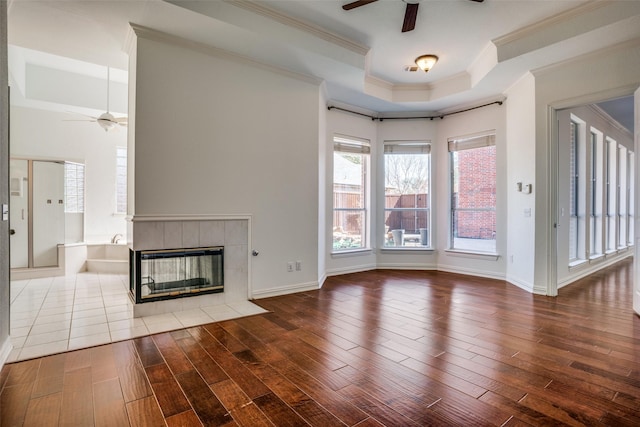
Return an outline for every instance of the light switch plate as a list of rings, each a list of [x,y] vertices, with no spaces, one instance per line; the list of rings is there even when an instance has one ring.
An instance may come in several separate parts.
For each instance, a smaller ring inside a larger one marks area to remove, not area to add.
[[[8,221],[9,219],[9,208],[8,204],[2,204],[2,221]]]

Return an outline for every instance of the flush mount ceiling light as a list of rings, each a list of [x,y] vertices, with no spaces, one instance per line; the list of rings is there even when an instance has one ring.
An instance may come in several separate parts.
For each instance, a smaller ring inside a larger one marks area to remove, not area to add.
[[[415,61],[416,65],[425,72],[428,72],[435,64],[438,60],[438,57],[434,55],[423,55],[415,59]]]

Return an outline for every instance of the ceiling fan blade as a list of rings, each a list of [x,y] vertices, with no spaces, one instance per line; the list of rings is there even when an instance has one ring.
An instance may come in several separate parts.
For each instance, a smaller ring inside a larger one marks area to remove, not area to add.
[[[362,6],[378,1],[376,0],[358,0],[353,2],[342,6],[343,10],[349,10]]]
[[[412,31],[415,27],[419,3],[407,3],[406,7],[404,20],[402,30],[404,32]]]
[[[83,116],[87,118],[92,119],[93,121],[97,120],[97,117],[86,114],[81,113],[72,111],[65,111],[66,113]]]

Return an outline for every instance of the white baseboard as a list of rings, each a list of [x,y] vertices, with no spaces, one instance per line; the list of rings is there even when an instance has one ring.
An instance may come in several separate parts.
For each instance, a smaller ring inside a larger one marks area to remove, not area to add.
[[[327,278],[327,274],[325,272],[320,278],[318,284],[318,288],[322,288]]]
[[[13,349],[11,342],[10,336],[7,336],[4,341],[0,347],[0,369],[2,369],[10,354]]]
[[[272,297],[307,291],[317,290],[321,287],[318,282],[306,282],[308,283],[303,283],[279,287],[263,290],[253,291],[252,298],[257,299]]]
[[[506,280],[509,283],[517,287],[530,293],[533,293],[540,294],[539,290],[536,290],[533,284],[527,282],[516,277],[507,275]],[[542,294],[546,294],[546,291]]]
[[[493,279],[500,280],[506,280],[504,274],[498,274],[491,272],[481,270],[462,268],[458,266],[448,266],[438,265],[437,270],[439,271],[459,274],[468,275]]]
[[[332,276],[368,271],[373,270],[378,268],[376,264],[365,264],[367,265],[352,266],[348,267],[329,270],[325,273],[327,277]]]
[[[382,263],[378,264],[377,268],[382,270],[386,269],[409,270],[426,270],[424,271],[433,270],[437,270],[437,266],[435,264],[413,263]]]
[[[558,289],[559,289],[602,269],[610,266],[626,258],[634,255],[634,250],[630,251],[626,251],[619,254],[615,254],[612,256],[608,255],[604,260],[600,259],[592,266],[590,265],[583,269],[581,269],[579,273],[572,276],[562,281],[558,281]]]

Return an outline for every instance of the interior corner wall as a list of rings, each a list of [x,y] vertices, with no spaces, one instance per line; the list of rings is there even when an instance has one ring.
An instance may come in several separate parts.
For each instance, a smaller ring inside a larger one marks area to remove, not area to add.
[[[438,230],[436,247],[438,251],[438,269],[440,270],[500,279],[505,279],[506,271],[505,255],[507,248],[507,209],[508,205],[507,180],[507,144],[506,123],[506,110],[504,105],[494,105],[476,110],[449,116],[437,122],[437,135],[436,144],[438,148],[436,155],[432,159],[432,164],[438,164],[435,193],[437,197],[436,202],[433,203],[436,211],[435,223]],[[448,138],[475,134],[495,129],[497,171],[496,182],[496,251],[500,255],[497,259],[486,257],[470,256],[453,252],[446,251],[449,246],[449,236],[447,232],[449,228],[450,196],[450,188],[449,153],[447,147]]]
[[[203,49],[195,50],[168,35],[161,40],[139,36],[137,40],[135,112],[135,216],[208,215],[251,215],[251,249],[259,250],[259,255],[251,258],[251,282],[253,294],[285,293],[318,286],[318,184],[319,86],[315,83]],[[287,272],[287,262],[301,261],[302,271]]]
[[[640,86],[640,40],[634,40],[597,53],[583,56],[576,59],[534,72],[535,80],[535,88],[536,182],[534,186],[536,197],[536,207],[535,226],[536,234],[534,270],[534,285],[536,289],[546,289],[549,296],[557,295],[557,278],[550,275],[556,268],[550,264],[557,261],[549,256],[550,248],[555,244],[552,226],[557,213],[552,211],[550,181],[553,166],[550,162],[552,150],[557,149],[552,136],[555,128],[551,121],[553,110],[578,105],[582,105],[631,94]]]
[[[8,357],[11,349],[10,336],[10,319],[9,315],[10,309],[10,267],[9,244],[9,222],[5,220],[0,220],[0,370]],[[9,204],[9,115],[8,70],[4,65],[0,70],[0,205]],[[7,64],[7,1],[0,0],[0,64]]]
[[[321,238],[325,238],[326,274],[329,276],[373,269],[377,268],[375,249],[338,254],[332,254],[333,243],[332,239],[333,217],[333,136],[340,135],[354,137],[367,140],[371,143],[370,166],[370,177],[376,177],[377,166],[375,161],[377,150],[377,123],[369,118],[335,110],[327,111],[327,128],[325,140],[326,141],[324,153],[326,160],[326,170],[324,190],[324,196],[327,201],[324,228],[328,231]],[[369,220],[371,224],[375,224],[375,217],[376,196],[374,190],[376,181],[372,179],[372,189],[368,203],[369,211]],[[375,233],[369,237],[371,247],[376,248]],[[369,228],[375,231],[375,226]]]
[[[507,211],[506,280],[530,292],[537,292],[534,288],[534,279],[535,233],[534,220],[536,215],[535,194],[538,190],[534,185],[532,194],[528,194],[517,190],[516,183],[534,184],[536,174],[535,163],[531,161],[535,154],[535,80],[532,74],[528,73],[506,91],[507,100],[504,105],[506,113],[506,138],[508,142],[506,147],[507,163],[507,196],[509,201]]]
[[[327,234],[327,217],[329,213],[327,210],[328,203],[327,194],[325,191],[325,182],[327,182],[327,169],[328,165],[327,160],[328,153],[327,148],[329,142],[327,138],[327,101],[326,84],[324,83],[320,86],[319,107],[318,159],[318,246],[318,278],[319,284],[321,287],[327,276],[327,242],[326,238]]]

